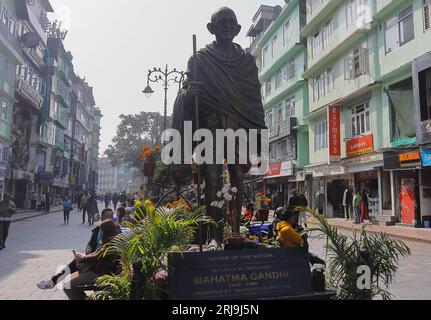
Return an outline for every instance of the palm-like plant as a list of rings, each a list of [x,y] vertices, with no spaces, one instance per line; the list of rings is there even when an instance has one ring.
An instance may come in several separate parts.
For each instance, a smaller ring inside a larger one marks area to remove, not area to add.
[[[401,257],[406,257],[411,255],[411,251],[403,241],[394,240],[384,233],[368,235],[363,227],[360,233],[353,231],[353,235],[349,236],[341,233],[334,227],[329,224],[326,218],[316,212],[309,210],[312,215],[319,223],[318,227],[310,229],[306,232],[317,232],[317,237],[326,237],[327,241],[326,246],[327,253],[329,257],[329,261],[327,273],[329,285],[333,288],[337,290],[339,299],[371,299],[378,296],[385,300],[389,300],[392,296],[388,290],[389,286],[393,281],[398,269],[398,262]],[[361,274],[358,271],[360,266],[367,266],[371,272],[370,287],[366,289],[362,289],[358,287],[358,280]]]
[[[151,291],[158,289],[154,287],[154,275],[160,270],[167,270],[167,257],[170,252],[182,252],[192,241],[194,237],[194,232],[200,223],[213,223],[212,221],[204,217],[205,207],[199,208],[191,213],[186,213],[183,205],[169,211],[163,208],[157,209],[152,206],[144,205],[132,215],[134,223],[126,222],[126,227],[131,230],[126,233],[120,234],[107,246],[107,251],[116,254],[120,257],[120,262],[122,267],[122,271],[121,275],[115,276],[105,276],[97,280],[104,290],[95,294],[92,298],[99,299],[106,299],[109,297],[116,299],[128,299],[130,292],[133,271],[131,266],[135,262],[141,262],[142,266],[142,273],[144,280],[144,291],[150,296]],[[125,282],[129,285],[124,286]]]

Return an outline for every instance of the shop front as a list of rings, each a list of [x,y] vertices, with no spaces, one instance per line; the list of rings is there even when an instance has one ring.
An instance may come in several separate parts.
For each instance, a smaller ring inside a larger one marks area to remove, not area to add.
[[[293,161],[285,161],[285,162],[274,164],[270,164],[268,168],[268,172],[264,180],[265,181],[264,186],[265,193],[268,198],[272,198],[274,208],[275,207],[283,206],[288,203],[289,193],[289,177],[292,177],[294,173],[293,166]]]
[[[324,210],[324,215],[329,218],[344,217],[343,209],[342,205],[343,195],[346,188],[353,183],[353,175],[346,173],[344,165],[330,164],[332,165],[325,164],[323,165],[311,165],[307,166],[307,173],[313,176],[310,188],[311,197],[311,201],[309,201],[311,207],[315,208],[315,200],[318,194],[319,193],[324,192],[326,207]]]
[[[394,150],[384,152],[384,170],[391,171],[393,184],[394,210],[394,214],[401,223],[407,225],[421,226],[422,222],[421,215],[421,193],[423,193],[423,187],[421,182],[422,178],[422,164],[420,150],[411,148],[411,149],[394,151]]]
[[[347,172],[353,174],[353,181],[352,185],[355,191],[358,191],[361,195],[366,194],[368,198],[369,209],[369,213],[372,218],[376,218],[382,214],[381,199],[381,192],[383,183],[381,174],[383,166],[383,155],[374,151],[374,137],[372,134],[357,137],[346,142],[346,152],[347,158],[343,160]],[[388,186],[390,191],[390,181],[386,181],[384,186]]]

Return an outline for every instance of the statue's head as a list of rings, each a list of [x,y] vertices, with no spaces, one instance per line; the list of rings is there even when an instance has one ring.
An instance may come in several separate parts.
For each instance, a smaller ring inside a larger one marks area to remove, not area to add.
[[[231,9],[226,7],[222,7],[215,12],[212,16],[211,21],[207,26],[210,33],[216,36],[216,39],[220,41],[232,41],[238,35],[241,30],[241,26],[238,23],[237,18],[235,12]]]

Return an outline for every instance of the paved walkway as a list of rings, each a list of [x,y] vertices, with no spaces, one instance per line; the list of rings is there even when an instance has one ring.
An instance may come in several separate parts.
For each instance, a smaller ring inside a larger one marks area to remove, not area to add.
[[[61,300],[66,298],[62,290],[57,289],[44,291],[37,288],[36,284],[41,280],[50,278],[59,266],[66,264],[73,259],[72,249],[78,252],[83,252],[91,234],[91,227],[86,224],[82,224],[82,213],[78,214],[76,209],[71,213],[69,225],[63,225],[63,215],[61,210],[38,216],[39,212],[27,213],[11,224],[9,237],[6,243],[6,248],[0,251],[0,300],[8,299],[19,300]]]
[[[386,232],[387,234],[397,238],[409,240],[414,240],[418,241],[431,242],[431,229],[416,228],[409,226],[395,225],[397,226],[390,226],[374,225],[367,223],[361,225],[357,225],[352,222],[354,221],[347,221],[344,219],[334,218],[327,219],[331,225],[341,229],[350,230],[360,230],[364,225],[366,231],[375,233]],[[314,221],[310,218],[310,222]]]

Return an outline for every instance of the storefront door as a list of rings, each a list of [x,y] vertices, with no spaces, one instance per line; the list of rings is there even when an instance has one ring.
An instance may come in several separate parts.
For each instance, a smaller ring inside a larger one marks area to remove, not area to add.
[[[400,202],[401,210],[401,223],[410,225],[414,224],[415,216],[415,187],[416,183],[415,179],[411,178],[402,178],[401,181]]]

